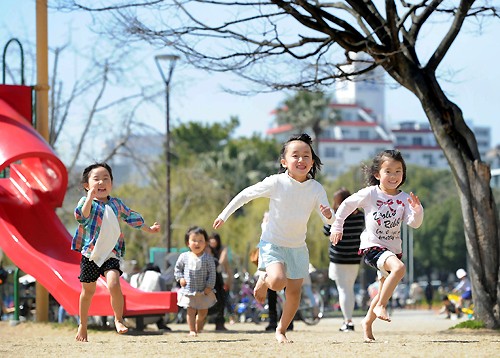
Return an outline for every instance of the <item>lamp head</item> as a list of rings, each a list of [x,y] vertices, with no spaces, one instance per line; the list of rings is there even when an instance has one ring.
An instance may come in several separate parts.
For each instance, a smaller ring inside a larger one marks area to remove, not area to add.
[[[161,55],[156,55],[155,58],[158,61],[175,61],[179,59],[180,57],[180,56],[172,54],[163,54]]]
[[[169,85],[175,65],[176,61],[180,58],[178,55],[170,54],[165,54],[161,55],[156,55],[155,57],[155,61],[158,69],[162,77],[162,78],[167,86]],[[162,60],[163,61],[168,63],[168,69],[164,70],[161,65]]]

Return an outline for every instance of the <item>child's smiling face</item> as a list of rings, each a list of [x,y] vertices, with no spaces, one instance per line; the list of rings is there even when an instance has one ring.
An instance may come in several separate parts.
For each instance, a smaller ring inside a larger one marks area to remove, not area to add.
[[[206,247],[206,241],[204,235],[200,233],[191,233],[189,236],[188,245],[189,248],[195,255],[199,256],[203,255],[204,252]]]
[[[107,169],[103,167],[98,167],[91,170],[88,177],[88,182],[84,184],[84,187],[87,191],[95,187],[96,189],[96,199],[106,199],[110,195],[112,188],[112,181],[111,176]]]
[[[288,143],[286,150],[284,154],[284,158],[281,159],[281,163],[283,167],[287,168],[289,175],[294,179],[300,182],[307,180],[307,176],[311,169],[314,163],[311,147],[306,143],[299,140],[295,140]]]
[[[375,174],[375,178],[380,181],[380,189],[390,195],[395,195],[399,192],[398,188],[402,182],[403,178],[404,171],[402,163],[398,161],[391,158],[385,158],[385,159],[380,168],[379,172]]]

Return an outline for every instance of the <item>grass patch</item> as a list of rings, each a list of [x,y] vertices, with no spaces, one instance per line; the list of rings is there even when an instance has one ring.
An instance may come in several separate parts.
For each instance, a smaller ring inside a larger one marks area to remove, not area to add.
[[[459,328],[476,329],[480,329],[485,328],[485,324],[483,321],[475,320],[466,320],[468,321],[464,321],[451,328],[452,329]]]

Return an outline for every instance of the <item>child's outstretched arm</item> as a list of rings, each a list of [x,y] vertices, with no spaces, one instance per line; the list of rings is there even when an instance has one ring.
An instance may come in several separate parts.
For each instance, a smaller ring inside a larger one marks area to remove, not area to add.
[[[185,264],[184,260],[185,256],[184,254],[181,254],[178,258],[174,267],[174,277],[177,282],[182,286],[180,287],[185,287],[187,283],[187,282],[184,277],[184,268]]]
[[[331,243],[335,246],[338,242],[342,240],[343,233],[341,232],[332,232],[329,237]]]
[[[224,223],[224,220],[220,219],[221,218],[216,218],[213,224],[213,228],[216,229],[220,228]]]
[[[320,210],[322,215],[328,219],[331,219],[332,217],[332,211],[330,207],[329,206],[321,205],[320,203]]]
[[[421,203],[417,195],[416,195],[412,192],[409,193],[410,197],[408,200],[408,201],[410,205],[414,210],[418,210],[421,206]]]
[[[269,198],[272,190],[277,180],[277,174],[266,178],[262,181],[244,189],[234,197],[221,213],[217,217],[213,224],[213,228],[216,229],[222,226],[224,222],[228,220],[229,216],[233,214],[236,210],[252,200],[257,198],[264,197]]]
[[[149,227],[145,225],[143,226],[142,226],[141,230],[142,230],[149,233],[156,233],[160,232],[161,227],[160,226],[156,221],[152,226]]]
[[[358,207],[364,207],[366,202],[370,200],[369,189],[371,188],[367,187],[351,195],[342,202],[338,208],[335,213],[335,220],[333,224],[330,229],[330,236],[329,238],[332,244],[335,245],[342,240],[344,223],[346,218],[354,212]]]
[[[82,212],[83,217],[88,218],[90,215],[92,204],[93,199],[96,198],[97,194],[97,184],[89,188],[87,192],[87,197],[85,202],[81,210]]]
[[[418,228],[422,224],[424,215],[424,211],[420,201],[418,197],[412,192],[410,191],[408,201],[410,208],[410,212],[406,215],[405,220],[408,225],[413,228]]]

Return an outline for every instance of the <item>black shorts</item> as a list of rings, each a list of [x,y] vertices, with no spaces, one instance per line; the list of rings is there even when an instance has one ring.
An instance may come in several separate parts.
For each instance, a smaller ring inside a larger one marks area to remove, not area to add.
[[[80,266],[80,274],[79,278],[80,282],[89,283],[97,281],[101,274],[104,277],[104,273],[109,270],[117,270],[121,276],[123,272],[120,269],[120,263],[119,259],[113,258],[107,259],[101,267],[97,266],[94,261],[91,261],[86,257],[82,255]]]
[[[389,251],[388,249],[380,247],[373,247],[362,250],[359,253],[364,255],[364,261],[367,265],[379,270],[377,264],[378,261],[381,256],[384,252]],[[402,254],[394,254],[397,258],[401,260],[402,256]]]

